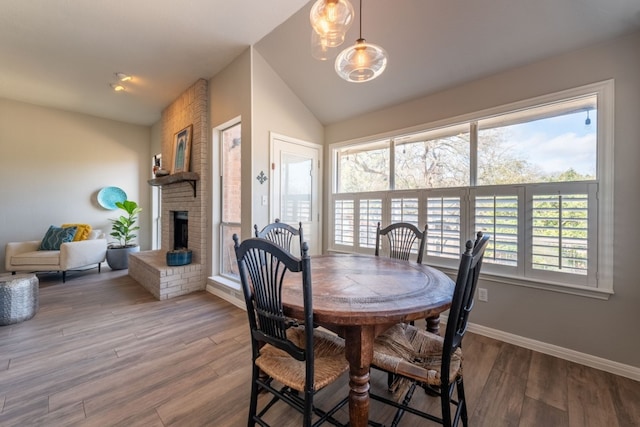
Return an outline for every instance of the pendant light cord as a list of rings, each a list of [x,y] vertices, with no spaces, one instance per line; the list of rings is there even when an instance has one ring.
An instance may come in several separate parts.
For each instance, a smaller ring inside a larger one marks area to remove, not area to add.
[[[360,8],[359,25],[359,40],[362,40],[362,0],[360,0]]]

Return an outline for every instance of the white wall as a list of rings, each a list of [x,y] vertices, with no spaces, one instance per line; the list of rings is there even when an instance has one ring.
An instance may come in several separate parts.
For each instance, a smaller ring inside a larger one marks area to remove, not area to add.
[[[36,240],[42,238],[49,226],[70,222],[88,223],[110,233],[109,218],[115,217],[116,211],[108,211],[99,206],[96,199],[97,191],[106,186],[116,186],[122,188],[131,200],[135,200],[147,211],[149,207],[149,187],[145,180],[149,178],[150,128],[8,100],[0,98],[0,260],[0,271],[4,271],[4,249],[7,242],[13,241]],[[144,249],[151,244],[147,215],[140,215],[139,242]]]
[[[252,74],[253,98],[252,172],[253,180],[252,190],[253,222],[261,228],[275,218],[269,218],[270,206],[261,206],[261,197],[270,195],[269,191],[273,174],[270,165],[273,160],[270,157],[270,132],[304,141],[323,145],[324,138],[324,129],[322,125],[309,110],[273,70],[259,53],[253,50],[253,70]],[[270,178],[262,184],[256,179],[262,170]]]
[[[324,137],[322,125],[256,51],[250,48],[241,55],[235,61],[209,81],[210,105],[210,125],[215,128],[241,116],[242,129],[242,238],[251,237],[253,230],[253,224],[266,224],[269,220],[269,206],[261,206],[261,196],[269,195],[270,179],[261,185],[256,178],[262,170],[271,179],[269,141],[270,131],[302,140],[322,144]],[[219,223],[219,174],[217,141],[212,138],[213,167],[212,180],[213,196],[211,201],[213,224]],[[217,226],[211,228],[213,260],[217,259],[219,237]],[[217,266],[214,260],[212,274],[217,274]]]
[[[241,238],[247,238],[251,236],[251,231],[249,227],[251,223],[251,129],[252,125],[251,108],[251,53],[249,48],[237,58],[228,66],[209,80],[209,123],[211,127],[210,131],[228,123],[240,117],[242,126],[241,135],[242,176],[241,215],[241,222],[245,225],[242,230]],[[220,162],[219,157],[220,149],[216,131],[210,139],[212,145],[209,151],[212,157],[210,186],[212,193],[210,200],[208,216],[212,220],[208,222],[211,236],[209,251],[211,253],[210,272],[213,276],[219,274],[220,242],[219,224],[221,219],[220,190]]]
[[[325,130],[327,144],[344,141],[427,123],[608,79],[615,79],[615,147],[614,242],[614,295],[607,301],[496,283],[482,283],[489,291],[490,303],[477,303],[471,321],[480,325],[640,368],[640,341],[637,330],[640,320],[640,283],[636,269],[638,246],[640,241],[638,184],[640,180],[640,71],[640,31],[618,39],[507,71],[419,99],[328,126]],[[325,177],[325,188],[330,188],[328,172]],[[330,154],[327,149],[326,160]]]
[[[152,156],[156,154],[162,153],[162,134],[163,130],[162,125],[162,120],[159,120],[151,126],[150,133],[150,152]],[[162,167],[168,167],[167,163]],[[168,159],[163,159],[167,162]]]

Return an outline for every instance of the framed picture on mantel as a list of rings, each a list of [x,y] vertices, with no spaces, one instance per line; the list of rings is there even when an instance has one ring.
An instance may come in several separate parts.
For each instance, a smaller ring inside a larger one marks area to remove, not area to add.
[[[173,159],[171,173],[172,174],[189,171],[190,152],[192,135],[192,125],[190,125],[175,134],[173,150]]]

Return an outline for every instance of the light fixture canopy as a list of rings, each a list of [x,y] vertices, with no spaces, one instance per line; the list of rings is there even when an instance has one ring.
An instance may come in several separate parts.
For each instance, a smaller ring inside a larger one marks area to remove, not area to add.
[[[387,54],[385,50],[379,46],[367,42],[362,36],[362,0],[360,0],[360,37],[354,45],[343,50],[336,59],[335,64],[335,69],[338,75],[346,81],[358,83],[372,80],[378,77],[385,70],[387,63]]]
[[[310,13],[310,22],[313,29],[323,40],[327,47],[335,47],[340,45],[344,42],[345,34],[352,24],[354,13],[353,5],[347,0],[317,0],[312,7]]]

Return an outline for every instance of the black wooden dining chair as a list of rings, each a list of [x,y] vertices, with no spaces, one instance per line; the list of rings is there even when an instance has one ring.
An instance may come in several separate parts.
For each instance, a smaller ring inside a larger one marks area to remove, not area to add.
[[[255,237],[267,239],[279,245],[288,251],[291,251],[291,244],[294,236],[298,236],[300,244],[300,249],[302,248],[302,244],[304,240],[303,235],[302,223],[300,221],[298,229],[288,224],[281,222],[277,217],[273,223],[269,224],[259,231],[257,224],[254,224]]]
[[[397,426],[404,414],[408,412],[447,426],[457,426],[460,420],[467,427],[468,419],[462,372],[462,354],[461,343],[467,329],[468,318],[473,306],[475,291],[485,251],[490,237],[479,232],[475,243],[470,240],[466,243],[466,250],[461,256],[452,302],[449,313],[444,337],[420,329],[408,324],[397,324],[375,339],[373,365],[394,375],[395,396],[401,399],[392,399],[372,393],[371,398],[395,407],[397,410],[391,426]],[[441,402],[441,417],[418,410],[409,405],[417,386],[422,386],[429,394],[436,390]],[[455,405],[455,413],[451,415],[451,405]]]
[[[421,265],[422,262],[427,233],[427,225],[425,224],[424,231],[420,231],[414,224],[403,222],[393,223],[384,228],[380,228],[382,223],[378,222],[376,232],[375,256],[380,256],[382,241],[382,236],[386,236],[388,245],[388,254],[389,258],[404,260],[408,261],[413,253],[417,253],[416,261]],[[395,377],[390,373],[388,377],[388,384],[390,388]],[[415,323],[411,322],[412,326]]]
[[[388,257],[395,259],[408,260],[413,253],[417,253],[417,263],[422,263],[427,234],[427,225],[425,225],[424,231],[420,231],[414,224],[404,222],[394,223],[382,229],[379,221],[377,225],[376,236],[375,255],[379,257],[382,244],[381,237],[386,235],[388,244]]]
[[[307,243],[302,244],[302,258],[295,257],[276,243],[260,238],[251,238],[239,243],[238,235],[233,235],[235,250],[247,311],[251,336],[252,358],[252,381],[248,425],[253,426],[256,422],[262,426],[269,426],[263,417],[276,402],[283,401],[303,414],[303,427],[316,426],[328,421],[335,425],[342,425],[332,417],[348,400],[347,395],[334,407],[325,411],[314,405],[314,394],[337,379],[349,369],[344,353],[344,342],[341,338],[312,326],[307,327],[299,325],[295,320],[285,316],[281,293],[285,273],[299,276],[304,305],[304,318],[300,323],[313,326],[311,270]],[[263,390],[273,394],[271,399],[258,413],[258,393]],[[312,423],[315,414],[317,420]]]

